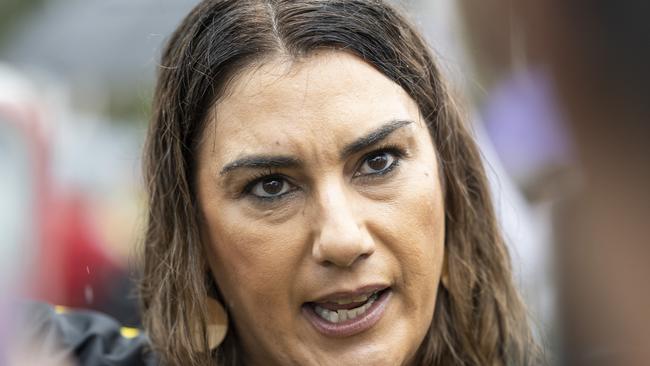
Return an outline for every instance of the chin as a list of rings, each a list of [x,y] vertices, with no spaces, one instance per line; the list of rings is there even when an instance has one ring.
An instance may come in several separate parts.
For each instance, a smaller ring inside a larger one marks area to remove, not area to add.
[[[294,363],[301,365],[346,366],[390,366],[407,365],[409,360],[412,359],[417,347],[412,347],[408,337],[400,338],[395,338],[395,334],[374,334],[373,338],[359,337],[351,337],[348,339],[340,339],[334,344],[328,342],[319,344],[303,345],[305,349],[304,357],[298,357],[304,361]],[[296,351],[295,347],[292,351]]]
[[[389,355],[384,352],[386,351],[377,350],[372,355],[362,354],[358,354],[340,361],[337,363],[332,363],[332,365],[365,365],[388,366],[404,365],[404,358],[399,355]]]
[[[390,354],[385,352],[392,347],[380,347],[378,344],[377,347],[362,348],[357,350],[349,349],[343,352],[331,351],[312,352],[304,357],[297,357],[292,361],[279,362],[278,364],[285,365],[289,364],[302,365],[337,366],[390,366],[405,365],[405,356],[398,354]]]

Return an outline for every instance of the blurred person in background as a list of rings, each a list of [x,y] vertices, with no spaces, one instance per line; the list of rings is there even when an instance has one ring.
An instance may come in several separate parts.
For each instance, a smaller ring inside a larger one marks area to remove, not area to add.
[[[566,2],[553,0],[532,2],[522,9],[530,38],[536,49],[535,57],[549,64],[556,81],[558,93],[566,110],[579,164],[579,182],[576,190],[559,212],[557,259],[560,280],[562,355],[563,363],[569,365],[647,365],[650,361],[650,249],[648,222],[650,215],[650,144],[650,68],[650,3],[646,1],[618,1]]]
[[[110,314],[126,324],[136,326],[139,320],[130,272],[132,264],[127,261],[133,240],[129,231],[135,221],[131,212],[134,205],[119,191],[125,164],[115,163],[113,157],[106,158],[112,148],[136,162],[137,145],[131,154],[115,130],[103,126],[113,121],[89,113],[74,100],[77,89],[74,78],[62,72],[48,70],[45,66],[67,66],[59,60],[65,56],[81,58],[79,52],[65,52],[61,36],[55,42],[43,41],[61,48],[46,51],[41,43],[34,45],[23,36],[41,26],[48,27],[48,35],[52,34],[46,20],[33,18],[73,2],[9,1],[0,3],[0,70],[0,111],[7,152],[3,157],[3,168],[19,168],[22,173],[14,175],[3,184],[1,214],[9,219],[1,223],[11,228],[2,244],[24,248],[31,268],[21,274],[20,296],[69,307],[96,309]],[[23,56],[15,48],[36,49],[39,57]],[[9,262],[22,263],[11,256],[7,256]],[[72,22],[54,21],[58,25]],[[66,35],[73,42],[77,37]],[[22,233],[13,238],[12,232]]]
[[[53,173],[55,141],[52,136],[59,122],[47,90],[37,90],[32,80],[17,70],[0,63],[0,113],[3,131],[3,167],[9,174],[3,185],[2,222],[6,226],[4,242],[8,249],[16,245],[25,254],[31,269],[27,271],[10,264],[6,268],[20,269],[24,280],[19,288],[22,295],[56,304],[73,307],[100,307],[114,296],[111,289],[125,273],[107,251],[98,227],[90,196],[73,186],[62,185]],[[9,255],[5,258],[23,258]]]
[[[555,252],[556,277],[559,290],[559,309],[554,342],[559,352],[558,365],[647,365],[650,359],[650,288],[646,285],[650,275],[650,243],[647,238],[650,209],[650,153],[647,140],[650,135],[650,70],[650,29],[648,19],[650,4],[646,1],[595,1],[587,2],[535,1],[519,2],[494,0],[482,2],[463,2],[470,34],[488,78],[504,74],[504,70],[525,68],[545,71],[545,87],[562,112],[560,130],[555,106],[542,111],[544,127],[561,131],[560,138],[542,145],[574,172],[541,187],[548,191],[550,186],[560,200],[554,211],[557,222]],[[520,115],[520,125],[529,126],[529,119],[539,120],[540,114]],[[567,141],[572,146],[570,162],[565,159]],[[511,102],[521,99],[521,94],[510,97]],[[546,141],[544,132],[538,142]]]
[[[125,298],[125,294],[113,291],[126,274],[105,251],[89,210],[89,198],[80,193],[62,189],[52,177],[52,133],[57,122],[52,112],[51,95],[44,89],[39,90],[28,77],[10,66],[0,63],[0,167],[5,174],[0,186],[2,197],[0,204],[0,246],[2,262],[0,274],[0,310],[0,352],[0,363],[25,364],[45,364],[43,358],[50,359],[52,354],[21,350],[29,359],[18,356],[15,351],[21,333],[18,320],[26,305],[25,298],[73,307],[85,307],[104,310],[109,302],[114,304]]]

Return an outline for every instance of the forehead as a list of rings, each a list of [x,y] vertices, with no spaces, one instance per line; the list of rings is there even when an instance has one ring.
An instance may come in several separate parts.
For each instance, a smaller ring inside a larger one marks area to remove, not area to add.
[[[274,148],[284,154],[288,148],[297,154],[304,154],[314,150],[324,153],[335,151],[343,145],[390,120],[405,119],[419,121],[419,112],[416,104],[401,87],[355,56],[340,52],[321,52],[299,62],[288,62],[278,59],[244,71],[231,83],[226,94],[214,108],[213,119],[206,130],[205,142],[212,157],[223,162],[243,154],[272,153]]]

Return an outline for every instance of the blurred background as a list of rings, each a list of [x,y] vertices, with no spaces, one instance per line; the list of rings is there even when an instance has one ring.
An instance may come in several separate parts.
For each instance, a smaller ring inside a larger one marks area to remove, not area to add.
[[[502,228],[510,247],[516,280],[529,307],[539,342],[547,351],[550,365],[650,365],[650,329],[650,243],[646,236],[650,205],[648,198],[650,155],[648,149],[649,125],[650,1],[470,0],[405,0],[398,3],[422,29],[465,108],[484,155]],[[3,173],[0,188],[0,346],[7,337],[16,298],[32,298],[70,307],[103,310],[127,326],[140,326],[134,283],[138,273],[137,247],[143,226],[144,201],[140,173],[140,153],[147,124],[157,62],[165,40],[197,0],[3,0],[0,4],[0,167]]]

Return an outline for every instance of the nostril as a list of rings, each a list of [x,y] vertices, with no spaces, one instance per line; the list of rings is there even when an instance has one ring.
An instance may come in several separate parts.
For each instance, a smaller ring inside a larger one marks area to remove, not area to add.
[[[366,253],[358,251],[352,252],[351,251],[345,252],[343,251],[339,253],[326,251],[320,256],[315,256],[316,260],[324,267],[332,267],[332,266],[344,268],[351,267],[356,263],[364,260],[368,258],[372,253]]]

